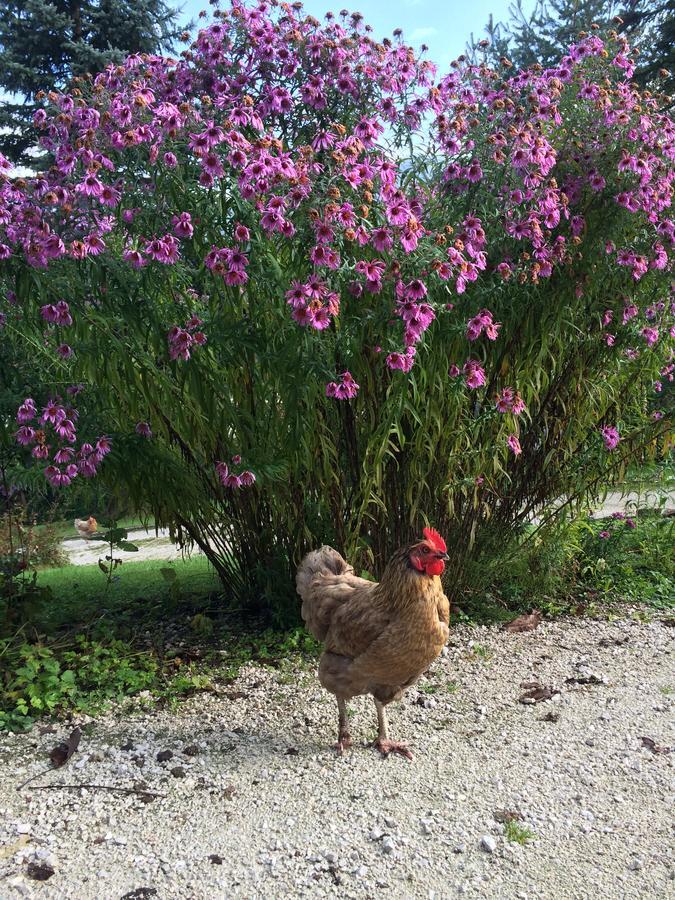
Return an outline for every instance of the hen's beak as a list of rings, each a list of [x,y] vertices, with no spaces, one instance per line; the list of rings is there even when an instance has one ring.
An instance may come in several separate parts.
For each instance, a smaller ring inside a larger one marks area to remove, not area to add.
[[[444,561],[448,561],[449,560],[449,556],[448,554],[444,552],[445,553],[438,553],[436,554],[437,558]]]

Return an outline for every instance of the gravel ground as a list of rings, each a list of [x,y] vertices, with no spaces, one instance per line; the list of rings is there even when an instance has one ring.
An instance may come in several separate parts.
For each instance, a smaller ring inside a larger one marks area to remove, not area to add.
[[[411,763],[400,757],[382,758],[365,743],[375,735],[375,710],[366,697],[352,703],[355,750],[338,758],[330,748],[336,724],[334,701],[320,689],[312,668],[296,660],[278,669],[247,666],[234,684],[194,697],[173,710],[153,706],[134,714],[112,713],[86,722],[79,750],[68,763],[17,792],[15,786],[44,767],[52,746],[67,736],[72,725],[0,739],[0,895],[101,900],[124,897],[203,898],[387,897],[392,898],[644,898],[675,896],[671,827],[674,753],[661,752],[675,744],[673,708],[675,697],[672,620],[600,622],[586,619],[544,623],[535,632],[511,635],[494,628],[454,627],[447,650],[420,685],[391,709],[392,736],[408,738],[416,759]],[[129,787],[140,781],[162,796],[153,799],[94,790],[37,790],[34,786],[83,783]],[[535,836],[524,846],[506,840],[504,810],[516,813]],[[532,705],[518,702],[532,682],[560,691]],[[43,883],[30,877],[52,868],[55,873]],[[171,759],[157,761],[160,752],[172,751]]]

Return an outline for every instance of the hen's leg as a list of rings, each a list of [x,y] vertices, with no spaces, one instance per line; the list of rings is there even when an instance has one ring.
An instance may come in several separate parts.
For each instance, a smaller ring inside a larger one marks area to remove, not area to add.
[[[339,719],[338,728],[338,739],[335,747],[339,755],[352,746],[352,739],[349,730],[346,703],[344,699],[337,698]]]
[[[385,757],[392,752],[400,754],[410,760],[413,759],[412,753],[404,742],[391,740],[389,737],[387,716],[384,704],[375,699],[375,703],[378,717],[378,737],[373,746],[380,751]]]

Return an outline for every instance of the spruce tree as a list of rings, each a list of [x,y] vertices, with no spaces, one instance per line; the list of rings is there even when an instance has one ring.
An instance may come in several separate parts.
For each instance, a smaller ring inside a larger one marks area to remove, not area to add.
[[[16,164],[34,165],[35,133],[32,127],[33,114],[40,105],[37,95],[43,91],[66,88],[73,77],[97,73],[110,63],[118,62],[131,53],[158,53],[169,50],[180,32],[177,26],[177,12],[161,0],[0,0],[0,86],[9,97],[0,108],[0,151]]]
[[[569,46],[577,40],[580,31],[589,31],[594,24],[605,26],[612,24],[617,30],[624,33],[639,51],[638,63],[634,79],[644,87],[651,86],[659,78],[659,89],[671,93],[675,84],[675,0],[560,0],[537,0],[534,10],[528,15],[524,10],[522,0],[517,0],[509,7],[509,19],[507,23],[495,22],[491,15],[485,30],[486,38],[478,42],[472,37],[467,50],[473,59],[485,57],[493,65],[506,56],[519,70],[538,62],[545,67],[553,66]],[[670,76],[658,75],[661,69],[670,71]]]

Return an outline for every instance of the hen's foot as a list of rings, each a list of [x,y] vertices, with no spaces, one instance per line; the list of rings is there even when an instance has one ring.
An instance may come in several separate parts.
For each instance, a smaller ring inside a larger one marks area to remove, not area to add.
[[[339,735],[337,743],[334,746],[338,754],[339,755],[343,755],[344,751],[352,747],[352,740],[351,735],[347,732],[343,732]]]
[[[413,757],[412,753],[405,743],[388,739],[379,738],[374,742],[373,746],[382,753],[382,755],[386,757],[391,753],[397,753],[412,761]]]

